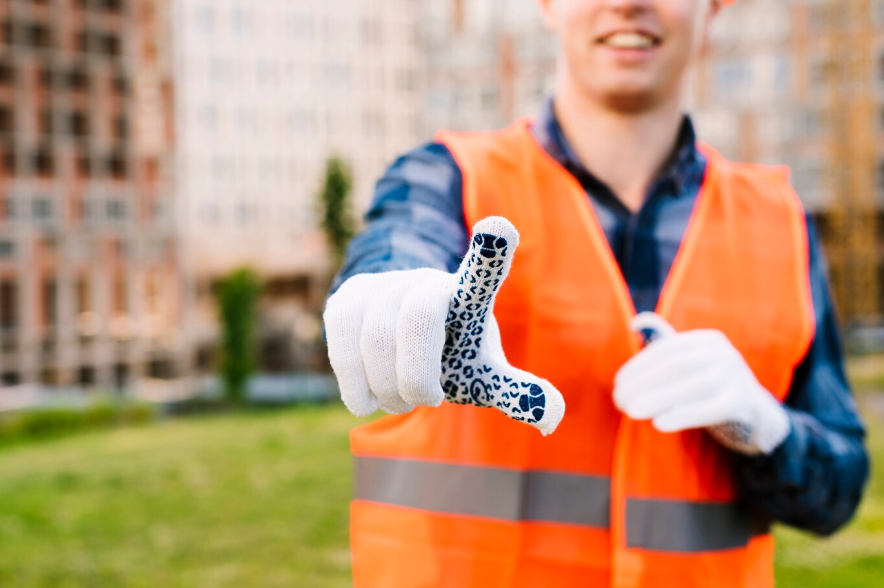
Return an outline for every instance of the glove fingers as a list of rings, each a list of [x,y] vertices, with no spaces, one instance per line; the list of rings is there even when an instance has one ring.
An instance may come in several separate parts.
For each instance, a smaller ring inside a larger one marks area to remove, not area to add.
[[[368,416],[377,410],[378,406],[377,400],[371,392],[365,372],[360,349],[360,337],[366,299],[359,293],[373,280],[371,275],[361,275],[348,279],[337,292],[329,298],[323,318],[325,324],[329,359],[339,385],[342,401],[355,416]]]
[[[412,405],[438,406],[444,399],[440,378],[443,348],[446,338],[445,323],[452,291],[451,275],[435,270],[421,271],[421,278],[415,281],[404,297],[397,319],[396,334],[396,371],[399,395],[404,401]]]
[[[710,348],[707,331],[691,331],[678,334],[678,336],[665,337],[653,342],[631,358],[619,369],[615,377],[615,384],[631,380],[636,381],[648,381],[652,382],[666,376],[674,370],[686,370],[695,369],[695,364],[703,361]]]
[[[679,383],[686,379],[691,380],[696,376],[701,374],[705,375],[710,365],[702,350],[686,350],[680,354],[670,357],[659,358],[655,363],[645,366],[645,370],[641,372],[631,371],[625,374],[619,372],[615,378],[614,401],[617,406],[623,408],[644,402],[646,397],[651,396],[659,397],[661,392],[676,393],[680,392],[670,388],[670,383]],[[665,402],[664,396],[658,399]]]
[[[681,378],[671,378],[658,380],[655,384],[644,382],[628,382],[614,389],[614,401],[618,408],[632,418],[638,420],[653,418],[667,411],[672,407],[690,403],[704,398],[709,390],[715,385],[714,376],[715,372],[708,368]]]
[[[713,398],[676,407],[659,415],[652,420],[654,425],[660,432],[675,432],[718,425],[727,422],[733,413],[732,407],[728,401],[722,397],[713,397]]]
[[[503,217],[488,217],[475,224],[470,247],[458,271],[457,290],[451,301],[449,317],[447,323],[448,329],[456,333],[463,330],[473,331],[484,323],[486,316],[491,313],[495,296],[507,275],[512,262],[512,257],[519,240],[519,235],[514,226]]]
[[[400,399],[396,371],[396,333],[398,313],[403,300],[415,279],[404,279],[378,294],[372,302],[367,305],[362,327],[360,341],[360,348],[368,383],[372,392],[375,396],[381,409],[388,413],[399,414],[409,412],[414,407]]]

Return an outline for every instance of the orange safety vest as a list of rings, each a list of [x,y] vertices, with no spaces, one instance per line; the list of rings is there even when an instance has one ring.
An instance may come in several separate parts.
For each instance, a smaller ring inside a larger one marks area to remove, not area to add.
[[[621,415],[612,404],[613,375],[641,346],[628,324],[635,311],[626,285],[584,190],[533,138],[528,121],[520,121],[504,131],[471,134],[439,133],[463,172],[465,213],[468,226],[489,215],[504,215],[520,232],[520,244],[509,275],[494,305],[505,353],[511,364],[549,380],[565,395],[566,413],[556,432],[548,437],[491,409],[446,403],[437,408],[420,407],[405,415],[389,416],[352,430],[351,438],[356,470],[355,498],[351,507],[351,545],[355,588],[475,587],[760,588],[773,586],[773,541],[767,520],[741,503],[735,489],[730,454],[701,429],[663,435],[647,421],[634,421]],[[784,168],[731,163],[703,145],[708,162],[705,178],[682,244],[661,294],[657,311],[679,331],[712,327],[723,331],[748,362],[761,384],[782,402],[788,391],[794,368],[804,356],[813,336],[806,225],[802,207]]]

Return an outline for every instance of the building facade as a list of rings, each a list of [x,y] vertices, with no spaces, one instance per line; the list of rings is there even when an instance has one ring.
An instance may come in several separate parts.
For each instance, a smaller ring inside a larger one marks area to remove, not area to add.
[[[408,0],[328,0],[323,2],[284,0],[175,0],[172,44],[175,49],[176,127],[176,184],[180,230],[189,279],[190,332],[196,349],[210,347],[218,337],[211,283],[239,265],[250,265],[267,281],[263,307],[266,323],[279,331],[277,341],[284,341],[293,333],[305,341],[318,337],[317,310],[321,307],[331,270],[318,223],[318,194],[328,156],[340,155],[352,169],[356,212],[365,210],[375,181],[395,156],[418,142],[423,131],[421,120],[423,56],[418,31],[418,3]],[[198,352],[198,364],[208,365],[208,353]]]
[[[741,0],[727,10],[715,27],[710,48],[697,68],[693,107],[701,137],[730,157],[745,161],[788,164],[792,182],[819,230],[827,253],[835,299],[845,324],[858,326],[884,314],[884,132],[884,0]]]
[[[140,67],[146,63],[143,35],[130,34],[146,3],[133,0],[44,0],[0,2],[0,148],[3,157],[0,172],[0,374],[3,384],[42,382],[49,385],[122,386],[136,377],[170,373],[180,342],[181,299],[171,192],[162,150],[143,150],[136,126],[140,105],[135,85]]]

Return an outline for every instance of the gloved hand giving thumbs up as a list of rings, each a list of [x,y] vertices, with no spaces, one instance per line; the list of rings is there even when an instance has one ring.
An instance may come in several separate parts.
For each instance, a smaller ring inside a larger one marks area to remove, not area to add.
[[[511,418],[535,426],[544,435],[552,433],[564,415],[564,398],[549,382],[509,365],[503,353],[499,329],[493,314],[494,298],[508,272],[520,236],[511,223],[502,217],[489,217],[475,224],[470,247],[456,275],[429,268],[360,275],[349,278],[329,300],[324,316],[330,361],[338,380],[344,404],[357,416],[366,416],[379,408],[391,413],[404,413],[418,405],[437,406],[443,401],[497,408]]]

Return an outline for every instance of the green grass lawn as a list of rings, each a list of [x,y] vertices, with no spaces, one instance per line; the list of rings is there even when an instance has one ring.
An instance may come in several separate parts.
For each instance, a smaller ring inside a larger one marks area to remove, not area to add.
[[[347,513],[351,482],[346,433],[357,421],[339,407],[181,419],[156,425],[101,432],[0,450],[0,584],[3,588],[126,587],[239,587],[331,588],[348,586]],[[884,479],[875,479],[857,520],[836,537],[822,542],[794,532],[781,532],[778,573],[781,586],[850,588],[882,585],[884,574]],[[878,472],[884,471],[884,419],[869,416]]]

